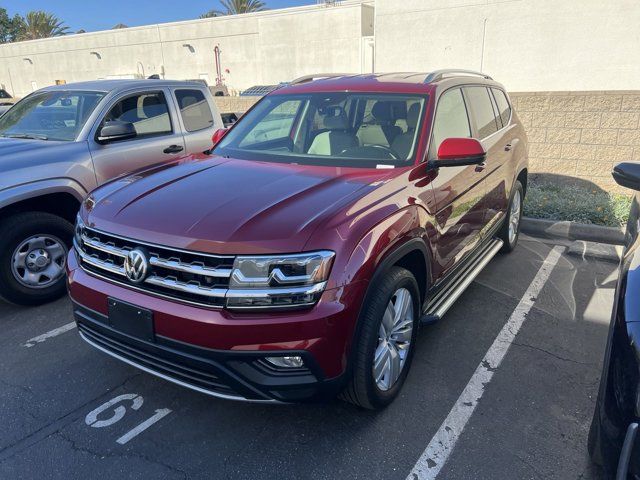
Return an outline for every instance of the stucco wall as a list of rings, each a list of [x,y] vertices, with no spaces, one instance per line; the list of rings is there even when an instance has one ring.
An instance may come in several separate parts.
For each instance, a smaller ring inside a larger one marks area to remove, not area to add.
[[[168,79],[192,79],[205,75],[211,85],[215,83],[214,47],[218,45],[222,51],[221,58],[226,83],[232,88],[241,90],[252,85],[277,83],[313,72],[359,72],[361,67],[361,45],[363,36],[373,35],[373,6],[357,2],[344,2],[334,7],[311,6],[232,16],[122,29],[10,44],[0,45],[0,82],[17,96],[23,96],[32,91],[32,81],[37,89],[52,84],[57,80],[76,81],[97,79],[109,76],[138,74],[142,75],[163,74]]]
[[[376,0],[376,66],[378,71],[429,71],[433,69],[454,67],[481,70],[489,73],[511,91],[640,90],[640,63],[637,56],[640,51],[640,4],[634,0]]]
[[[554,92],[514,93],[510,95],[517,113],[526,129],[529,141],[529,158],[532,173],[543,173],[586,180],[606,189],[618,189],[611,176],[612,166],[621,161],[640,160],[640,91],[592,91],[588,92]],[[556,178],[568,182],[568,178]]]

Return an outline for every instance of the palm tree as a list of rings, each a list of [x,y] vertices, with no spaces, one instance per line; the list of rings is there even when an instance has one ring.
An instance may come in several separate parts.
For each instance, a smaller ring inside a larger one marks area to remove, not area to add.
[[[24,28],[20,35],[19,40],[31,40],[59,36],[67,34],[68,27],[63,24],[65,23],[52,14],[42,11],[31,11],[26,14],[24,21]]]
[[[200,18],[208,18],[222,16],[256,12],[266,10],[266,6],[264,2],[260,0],[220,0],[222,10],[213,9],[200,16]]]

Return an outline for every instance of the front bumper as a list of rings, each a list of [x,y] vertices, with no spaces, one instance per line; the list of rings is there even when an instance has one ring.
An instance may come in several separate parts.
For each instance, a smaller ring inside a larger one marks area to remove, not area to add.
[[[366,285],[353,284],[344,288],[326,291],[316,306],[307,311],[239,314],[223,310],[200,308],[138,292],[93,276],[79,268],[73,251],[67,264],[69,292],[74,305],[74,316],[83,339],[108,354],[150,373],[186,387],[221,398],[262,402],[295,402],[333,397],[343,386],[349,350],[361,299]],[[153,311],[155,338],[151,341],[130,336],[113,328],[109,321],[107,301],[109,296]],[[264,357],[274,355],[297,355],[304,359],[305,367],[298,369],[279,369],[264,361]]]

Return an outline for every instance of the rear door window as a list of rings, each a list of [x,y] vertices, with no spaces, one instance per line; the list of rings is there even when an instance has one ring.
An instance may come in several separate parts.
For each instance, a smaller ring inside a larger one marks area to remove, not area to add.
[[[432,151],[435,154],[441,142],[447,138],[471,138],[471,131],[467,111],[461,90],[458,88],[454,88],[443,93],[438,102],[433,128]]]
[[[485,138],[498,130],[498,125],[491,99],[487,88],[483,86],[474,86],[472,87],[464,87],[465,95],[469,102],[472,118],[474,119],[479,139]]]
[[[498,113],[502,122],[503,127],[507,125],[511,116],[511,108],[509,103],[504,92],[500,89],[492,88],[492,90],[496,103],[498,109]]]
[[[190,89],[176,90],[175,93],[186,131],[192,132],[204,129],[213,126],[214,121],[210,106],[204,95],[200,90]]]

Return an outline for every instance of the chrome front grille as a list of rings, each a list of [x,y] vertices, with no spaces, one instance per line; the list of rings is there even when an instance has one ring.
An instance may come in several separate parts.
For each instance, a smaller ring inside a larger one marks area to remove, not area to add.
[[[228,288],[235,256],[221,256],[174,249],[120,237],[83,226],[77,236],[75,244],[80,260],[81,267],[89,272],[133,288],[195,304],[216,307],[223,307]],[[148,270],[144,280],[138,283],[130,281],[125,272],[125,258],[134,248],[143,249],[148,260]]]

